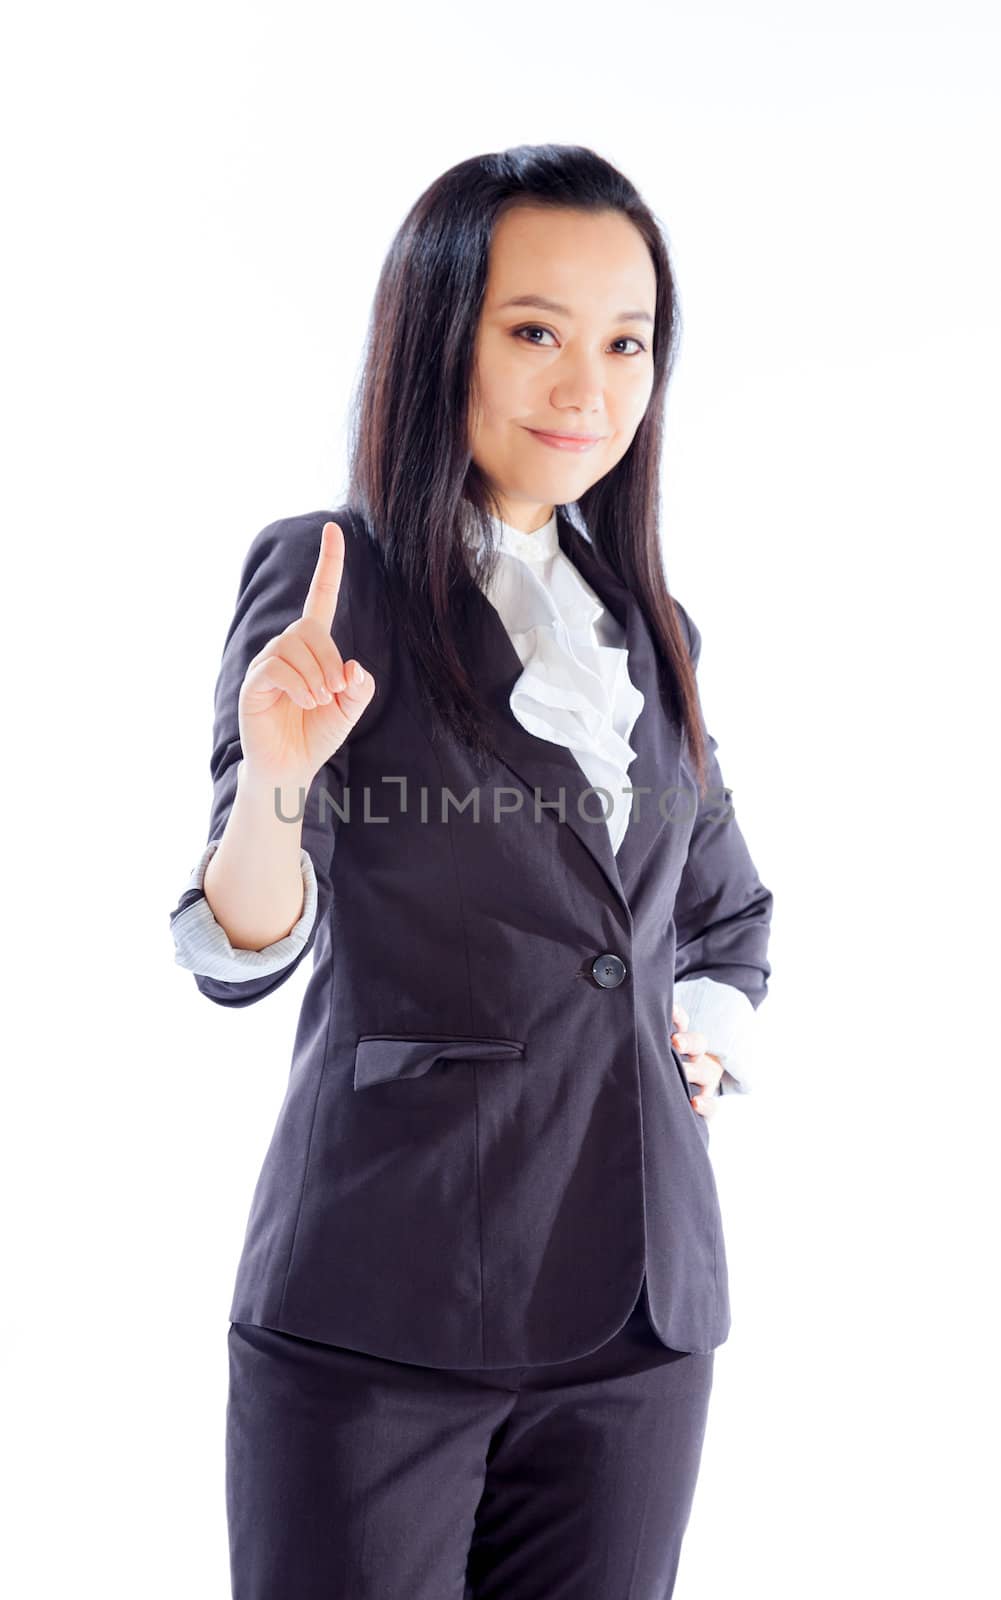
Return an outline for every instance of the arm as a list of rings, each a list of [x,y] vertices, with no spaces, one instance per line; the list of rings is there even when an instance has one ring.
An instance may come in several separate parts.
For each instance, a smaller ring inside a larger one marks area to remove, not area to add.
[[[709,752],[706,794],[700,801],[673,913],[677,932],[674,993],[689,1015],[691,1027],[706,1034],[711,1052],[725,1064],[721,1092],[748,1092],[751,1086],[745,1063],[749,1050],[749,1022],[766,994],[771,969],[767,956],[773,896],[761,882],[736,819],[731,792],[725,785],[716,755],[717,743],[707,731]],[[697,669],[701,648],[701,635],[682,605],[674,601],[688,635],[692,663]]]
[[[302,886],[302,913],[286,936],[258,949],[234,947],[225,929],[216,918],[204,890],[205,870],[220,841],[214,838],[207,844],[193,870],[187,886],[170,918],[177,964],[199,975],[239,981],[275,973],[302,954],[316,918],[318,890],[315,870],[307,850],[299,848],[299,864]]]
[[[211,767],[213,794],[207,844],[170,916],[177,963],[193,972],[199,991],[221,1005],[247,1005],[271,993],[289,978],[314,943],[316,928],[329,909],[337,811],[347,779],[350,736],[317,773],[301,808],[298,794],[282,794],[282,815],[291,817],[304,810],[300,823],[271,821],[295,836],[284,846],[297,860],[302,883],[292,910],[278,919],[289,932],[258,949],[234,947],[205,897],[204,879],[209,862],[222,841],[237,799],[242,757],[237,702],[249,664],[268,641],[300,616],[317,560],[324,516],[315,514],[271,523],[255,537],[243,565],[234,616],[227,634],[215,691],[215,713]],[[345,561],[332,632],[345,661],[356,653],[351,603],[350,560]],[[262,817],[251,815],[263,802],[261,796],[245,796],[240,790],[242,843],[250,830],[266,826]]]

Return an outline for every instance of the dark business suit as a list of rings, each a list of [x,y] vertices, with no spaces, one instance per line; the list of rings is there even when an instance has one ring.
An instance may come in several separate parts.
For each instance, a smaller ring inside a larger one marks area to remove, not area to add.
[[[311,785],[301,838],[314,863],[319,892],[313,972],[302,1004],[288,1087],[256,1189],[230,1309],[234,1337],[263,1329],[393,1363],[499,1377],[588,1359],[647,1329],[665,1364],[685,1352],[708,1358],[730,1330],[726,1258],[705,1120],[692,1109],[681,1059],[671,1044],[673,978],[703,974],[741,988],[755,1007],[765,997],[771,897],[756,873],[713,756],[703,802],[659,685],[654,642],[638,605],[560,509],[560,545],[626,631],[630,677],[644,695],[628,782],[642,793],[616,856],[600,804],[580,766],[569,750],[525,732],[507,705],[521,662],[493,606],[476,590],[461,645],[471,675],[487,693],[502,759],[484,776],[451,736],[431,742],[412,661],[389,623],[377,554],[358,514],[344,507],[272,523],[252,541],[217,687],[210,839],[220,836],[234,798],[239,746],[236,697],[250,658],[300,613],[328,518],[345,531],[345,571],[332,633],[345,660],[355,655],[375,674],[376,695],[347,742]],[[239,983],[197,976],[200,991],[221,1004],[252,1004],[283,983],[298,961],[277,974]],[[678,607],[696,661],[700,635]]]

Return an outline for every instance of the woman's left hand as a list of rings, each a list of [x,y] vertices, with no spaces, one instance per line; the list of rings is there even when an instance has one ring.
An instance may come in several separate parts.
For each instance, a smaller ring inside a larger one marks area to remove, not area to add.
[[[690,1102],[697,1113],[709,1119],[716,1113],[718,1097],[716,1091],[721,1080],[723,1071],[722,1063],[705,1049],[709,1040],[700,1032],[679,1031],[672,1034],[671,1041],[679,1052],[686,1057],[684,1065],[686,1075],[693,1084],[698,1086],[698,1093],[690,1097]],[[682,1007],[676,1004],[672,1008],[672,1021],[682,1030],[687,1030],[688,1016]]]

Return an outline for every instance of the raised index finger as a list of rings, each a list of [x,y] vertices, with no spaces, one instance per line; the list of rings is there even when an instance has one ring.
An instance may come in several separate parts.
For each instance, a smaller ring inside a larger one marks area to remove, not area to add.
[[[337,604],[344,563],[344,539],[342,530],[336,522],[331,521],[324,524],[321,534],[321,546],[302,612],[303,618],[312,618],[323,624],[327,632],[331,630]]]

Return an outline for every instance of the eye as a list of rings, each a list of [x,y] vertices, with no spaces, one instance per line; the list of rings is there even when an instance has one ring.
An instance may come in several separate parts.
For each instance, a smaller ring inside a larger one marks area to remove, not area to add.
[[[622,336],[613,342],[614,344],[633,343],[638,347],[636,351],[628,352],[624,351],[616,352],[630,358],[641,353],[645,353],[647,347],[638,339],[631,336]],[[545,334],[552,331],[540,325],[526,325],[515,330],[513,335],[517,338],[524,334],[540,333]],[[535,343],[543,347],[537,339],[529,339],[521,341]]]
[[[525,333],[547,333],[552,331],[537,325],[529,325],[515,330],[515,336],[517,337]],[[534,340],[522,341],[525,342],[533,342],[537,343],[540,341]]]
[[[612,342],[616,343],[631,342],[638,346],[637,351],[631,353],[635,355],[646,351],[646,346],[638,339],[632,336],[624,336]],[[624,354],[627,352],[620,352]]]

